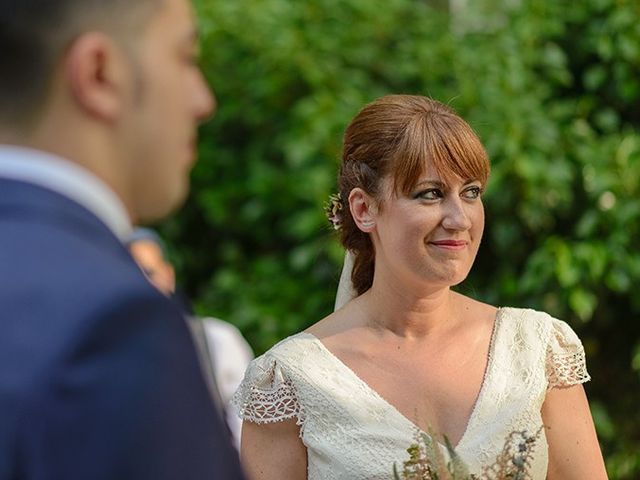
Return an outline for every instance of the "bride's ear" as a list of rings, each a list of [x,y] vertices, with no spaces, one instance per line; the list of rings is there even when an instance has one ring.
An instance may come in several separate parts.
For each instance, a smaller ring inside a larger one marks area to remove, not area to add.
[[[351,214],[356,224],[360,230],[367,233],[373,231],[375,228],[375,220],[377,212],[377,205],[374,199],[362,189],[357,187],[350,191],[348,201]]]

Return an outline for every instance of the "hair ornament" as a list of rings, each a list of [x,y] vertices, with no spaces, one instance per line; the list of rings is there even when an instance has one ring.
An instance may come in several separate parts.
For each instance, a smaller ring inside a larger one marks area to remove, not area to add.
[[[344,207],[342,202],[341,193],[329,195],[329,200],[325,204],[325,212],[328,219],[332,226],[336,230],[340,230],[343,222],[342,212]]]

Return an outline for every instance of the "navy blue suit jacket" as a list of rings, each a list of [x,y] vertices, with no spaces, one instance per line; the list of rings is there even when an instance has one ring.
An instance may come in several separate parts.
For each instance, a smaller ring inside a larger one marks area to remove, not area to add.
[[[67,198],[40,187],[0,178],[0,480],[135,480],[242,479],[238,459],[208,394],[186,323],[172,303],[156,291],[146,280],[122,244],[93,214]]]

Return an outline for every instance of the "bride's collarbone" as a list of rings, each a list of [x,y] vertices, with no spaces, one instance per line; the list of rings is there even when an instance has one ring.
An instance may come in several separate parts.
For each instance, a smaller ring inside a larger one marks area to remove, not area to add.
[[[455,445],[463,435],[482,387],[485,374],[487,356],[480,351],[474,353],[467,350],[460,354],[453,350],[428,352],[405,351],[395,348],[367,348],[362,345],[353,344],[338,351],[337,356],[347,366],[376,394],[383,399],[402,415],[421,429],[447,435]]]

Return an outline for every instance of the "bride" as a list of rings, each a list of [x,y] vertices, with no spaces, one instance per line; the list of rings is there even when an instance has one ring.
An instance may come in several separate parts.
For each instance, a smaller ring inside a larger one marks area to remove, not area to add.
[[[251,479],[391,479],[394,463],[401,465],[417,431],[444,433],[474,475],[478,475],[498,457],[511,431],[542,431],[535,445],[528,472],[532,479],[607,479],[582,382],[589,380],[581,342],[567,324],[535,310],[490,306],[450,290],[466,278],[478,250],[484,227],[483,195],[490,169],[485,150],[470,126],[445,105],[423,96],[389,95],[366,106],[352,121],[345,133],[338,197],[333,205],[331,218],[353,260],[351,279],[355,298],[305,331],[285,339],[252,363],[234,400],[243,419],[242,459]]]

